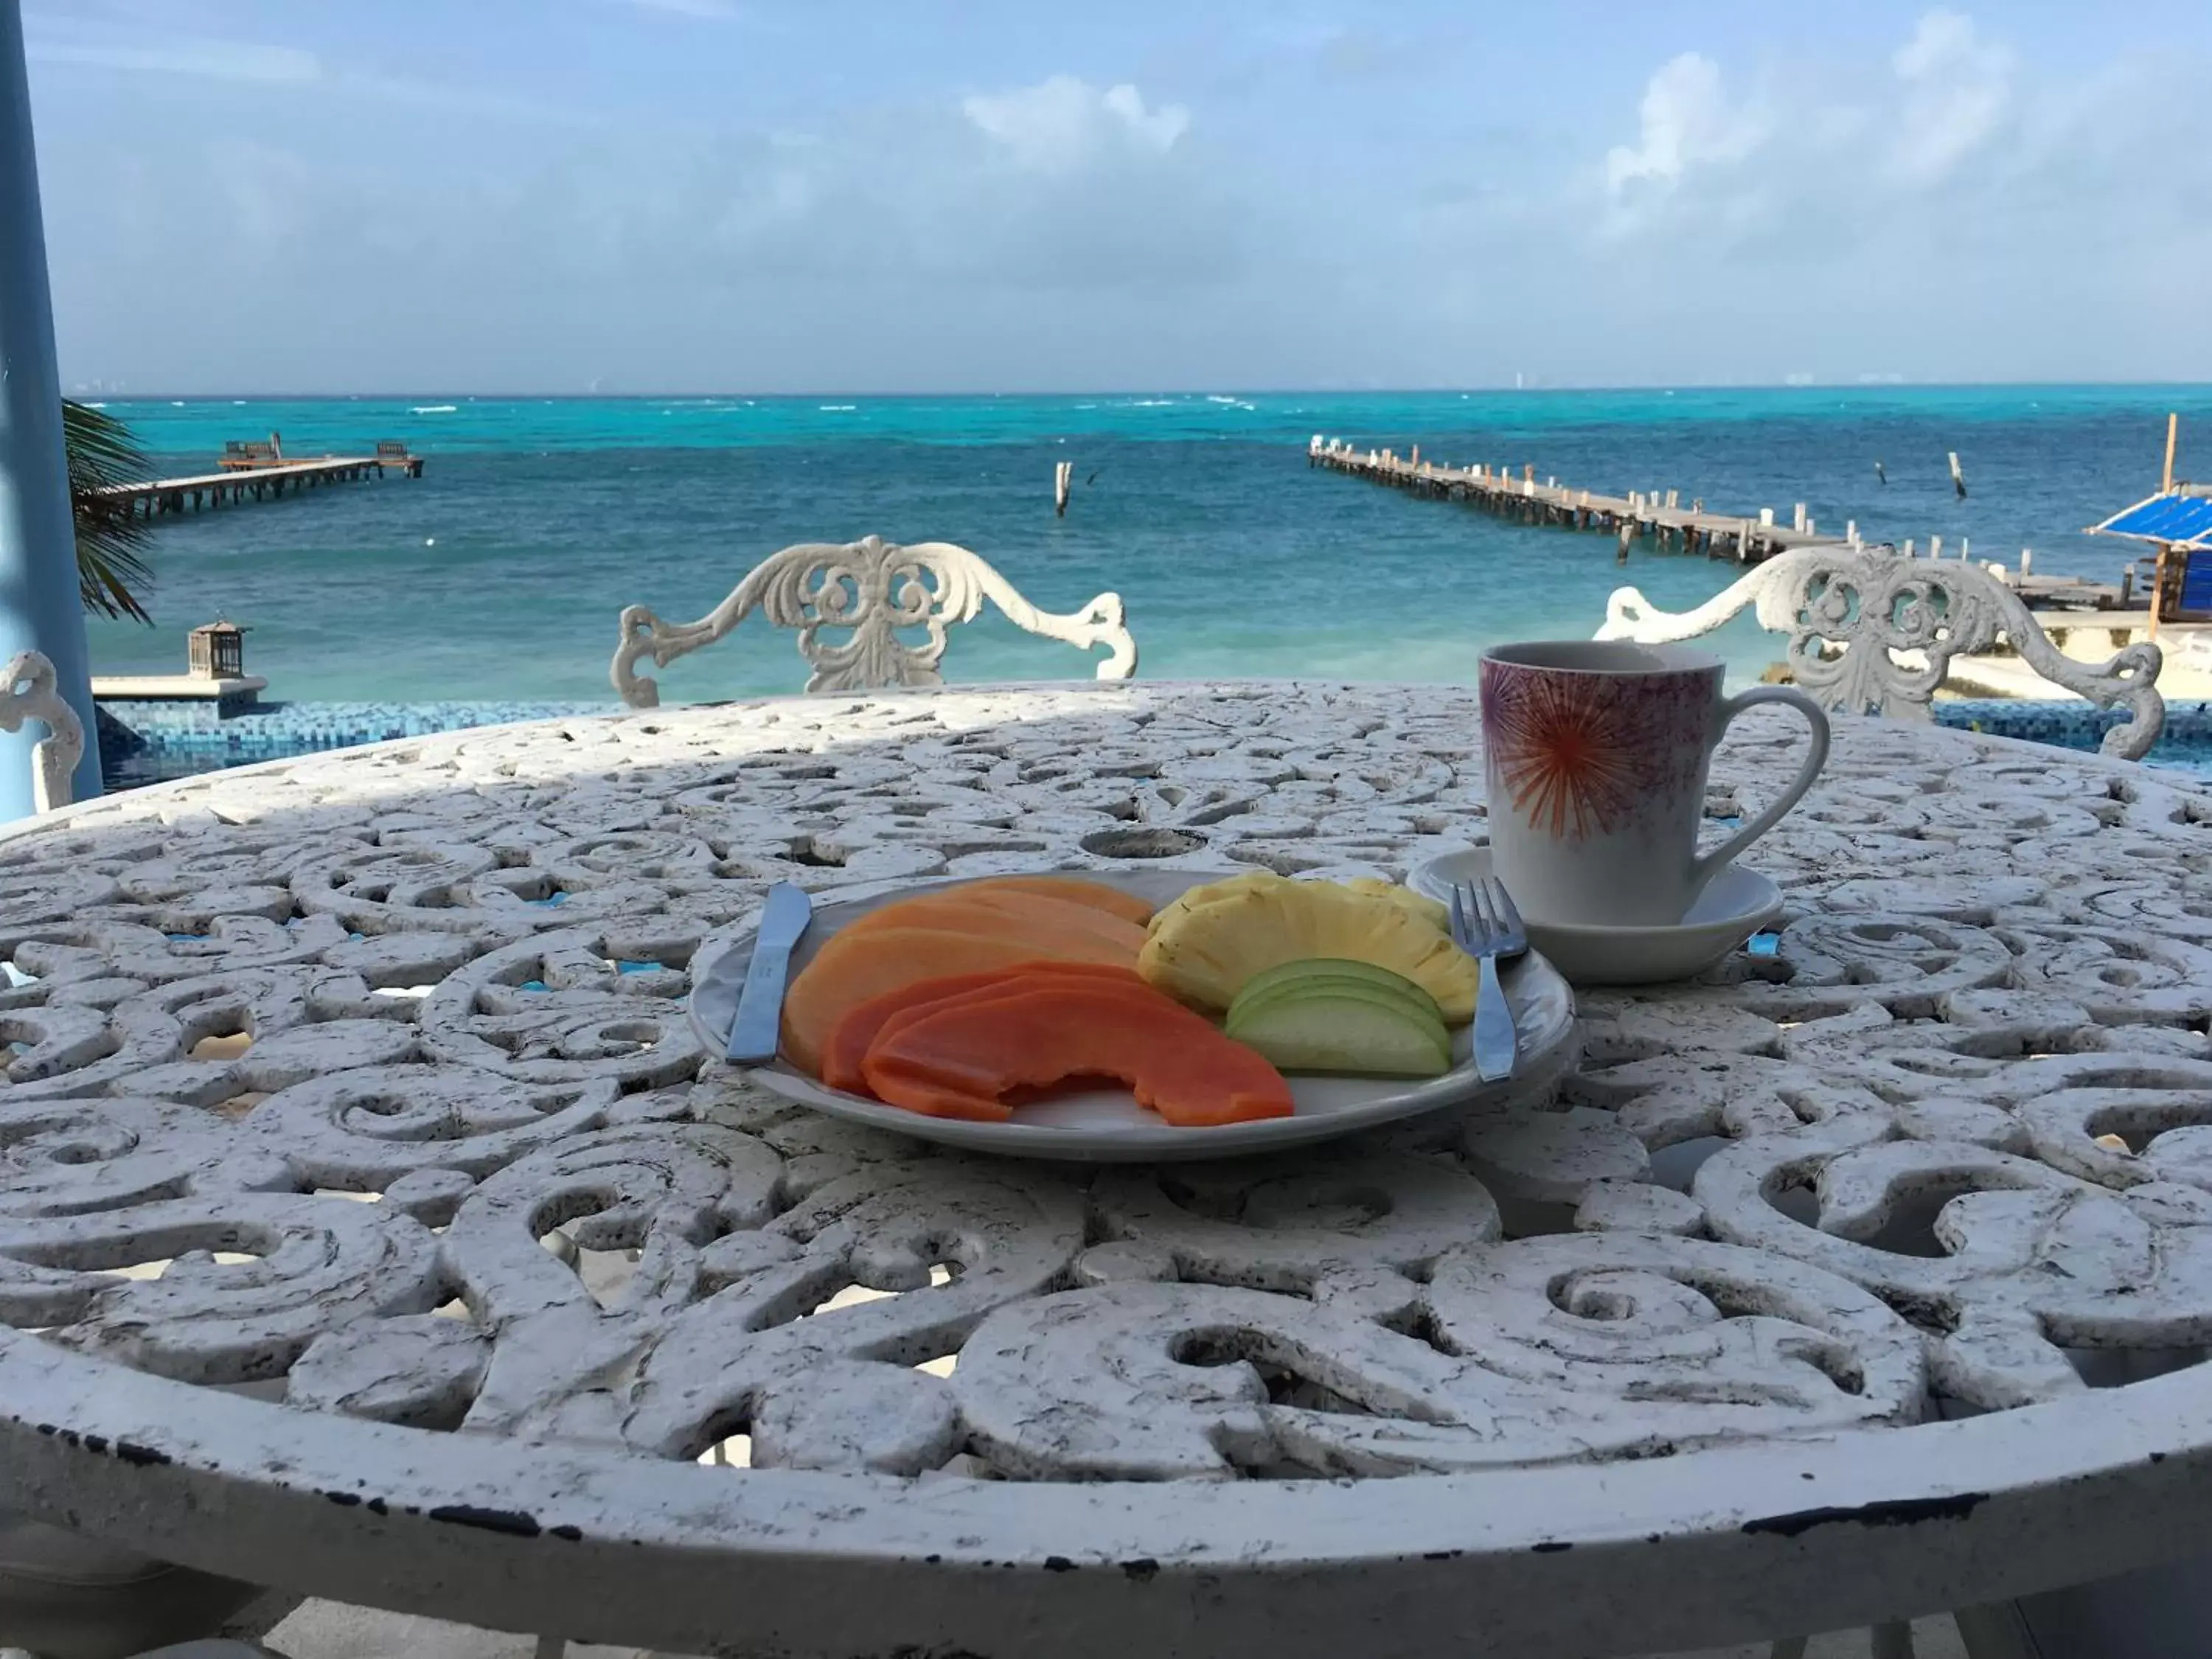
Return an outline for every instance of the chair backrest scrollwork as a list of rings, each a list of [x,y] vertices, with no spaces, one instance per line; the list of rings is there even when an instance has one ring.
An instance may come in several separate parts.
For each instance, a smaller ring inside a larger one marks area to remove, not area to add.
[[[38,652],[25,652],[10,659],[0,681],[0,731],[18,732],[27,719],[40,720],[48,728],[49,735],[32,746],[33,809],[42,813],[71,804],[73,775],[84,754],[85,732],[78,715],[59,692],[56,670],[51,660]]]
[[[1993,574],[1974,564],[1915,560],[1878,550],[1800,548],[1768,560],[1696,610],[1674,614],[1656,609],[1634,586],[1618,589],[1609,598],[1606,623],[1595,637],[1649,643],[1679,641],[1710,632],[1750,607],[1763,627],[1788,635],[1787,665],[1795,682],[1831,710],[1928,719],[1933,698],[1956,657],[1988,651],[2002,636],[2040,677],[2103,708],[2127,707],[2132,718],[2109,729],[2101,741],[2106,753],[2138,759],[2154,745],[2164,725],[2164,703],[2155,686],[2163,659],[2158,645],[2137,641],[2100,664],[2075,660],[2057,649],[2020,596]]]
[[[1065,615],[1040,611],[977,554],[950,543],[893,544],[872,536],[851,544],[805,544],[785,548],[757,565],[711,613],[692,623],[671,624],[641,605],[624,609],[611,678],[626,703],[640,708],[659,706],[658,682],[635,672],[640,659],[649,656],[659,667],[720,639],[756,610],[775,626],[798,629],[798,649],[811,666],[808,691],[852,691],[939,684],[948,626],[974,619],[987,599],[1019,629],[1087,649],[1103,644],[1109,651],[1096,670],[1098,679],[1127,678],[1134,672],[1138,654],[1118,593],[1102,592],[1080,611]],[[922,629],[927,638],[911,645],[899,636],[901,629]],[[843,630],[842,639],[824,639],[823,629]]]

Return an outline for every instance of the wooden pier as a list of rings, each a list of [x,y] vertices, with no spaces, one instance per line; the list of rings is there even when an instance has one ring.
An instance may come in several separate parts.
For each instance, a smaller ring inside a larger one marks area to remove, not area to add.
[[[376,454],[363,456],[327,456],[251,467],[229,466],[215,473],[111,487],[103,494],[121,504],[124,514],[148,518],[251,501],[272,500],[330,484],[357,481],[392,470],[410,477],[421,477],[424,461],[398,446],[380,444]]]
[[[1697,501],[1683,505],[1676,490],[1619,496],[1562,485],[1554,477],[1538,483],[1533,466],[1524,466],[1520,475],[1486,465],[1452,467],[1386,450],[1364,450],[1317,434],[1310,441],[1309,463],[1418,494],[1465,501],[1500,516],[1528,523],[1613,533],[1624,557],[1635,539],[1650,538],[1656,545],[1751,565],[1791,549],[1810,546],[1858,546],[1860,543],[1855,523],[1842,536],[1820,532],[1800,503],[1787,523],[1778,522],[1772,508],[1749,518],[1713,512]]]

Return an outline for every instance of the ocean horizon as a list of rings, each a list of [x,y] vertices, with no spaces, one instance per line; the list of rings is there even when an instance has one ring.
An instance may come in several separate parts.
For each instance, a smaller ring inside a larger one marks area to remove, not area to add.
[[[846,397],[891,400],[1194,397],[1452,397],[1672,394],[1685,392],[1990,392],[2029,390],[2092,392],[2176,390],[2203,392],[2209,383],[2157,379],[2055,381],[2039,380],[1916,380],[1903,375],[1869,374],[1846,380],[1742,380],[1417,386],[1245,386],[1224,393],[1209,382],[1187,385],[964,390],[954,387],[883,389],[831,386],[794,389],[667,388],[613,392],[438,387],[343,391],[242,392],[220,388],[198,391],[105,389],[104,383],[76,383],[67,393],[74,400],[94,404],[249,404],[266,403],[421,403],[434,398],[502,402],[761,401]]]
[[[1042,610],[1073,611],[1105,589],[1122,594],[1147,678],[1285,677],[1468,683],[1481,648],[1510,638],[1588,636],[1623,582],[1670,610],[1701,604],[1739,574],[1732,564],[1638,549],[1624,571],[1609,538],[1522,526],[1307,467],[1304,447],[1315,433],[1458,464],[1481,461],[1604,492],[1675,490],[1717,511],[1789,519],[1796,502],[1835,532],[1853,519],[1864,536],[2013,562],[2029,546],[2039,571],[2112,580],[2142,549],[2081,532],[2157,489],[2167,412],[2183,417],[2182,468],[2212,437],[2212,386],[2163,385],[1850,386],[1382,392],[711,394],[98,398],[135,431],[162,477],[210,470],[225,441],[281,433],[290,453],[356,453],[396,437],[428,459],[422,479],[389,478],[157,521],[150,552],[155,627],[93,623],[95,672],[179,672],[186,630],[220,614],[248,627],[247,665],[281,701],[606,701],[617,612],[635,602],[679,621],[708,611],[757,560],[793,541],[951,539],[981,553]],[[659,675],[669,702],[794,691],[805,678],[792,635],[757,622]],[[1089,677],[1087,659],[990,617],[956,631],[945,663],[953,682]],[[1743,618],[1711,641],[1741,678],[1779,658],[1780,643]],[[1074,462],[1075,493],[1066,519],[1053,516],[1053,465]],[[1945,457],[1958,451],[1970,493],[1954,496]]]

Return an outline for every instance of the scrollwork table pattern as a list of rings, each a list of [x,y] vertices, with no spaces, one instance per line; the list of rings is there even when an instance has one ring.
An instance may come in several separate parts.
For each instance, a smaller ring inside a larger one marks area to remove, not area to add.
[[[108,799],[0,840],[0,1464],[13,1503],[211,1570],[512,1629],[742,1653],[1595,1654],[1690,1646],[1923,1611],[2090,1577],[2172,1555],[2211,1519],[2212,1171],[2212,797],[2175,774],[1918,726],[1845,719],[1824,782],[1759,849],[1791,902],[1778,945],[1691,986],[1583,996],[1580,1060],[1512,1105],[1263,1163],[1093,1172],[964,1158],[840,1126],[760,1095],[699,1048],[683,1016],[692,958],[783,878],[822,892],[926,876],[1152,863],[1382,876],[1483,833],[1480,727],[1471,690],[1304,684],[1028,687],[795,699],[480,731],[246,769]],[[1793,762],[1790,728],[1751,718],[1717,757],[1710,814],[1752,810]]]

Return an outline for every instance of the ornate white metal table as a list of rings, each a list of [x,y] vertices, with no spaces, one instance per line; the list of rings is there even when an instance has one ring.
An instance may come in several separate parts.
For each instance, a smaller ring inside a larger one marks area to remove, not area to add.
[[[1516,1108],[1256,1164],[1093,1172],[957,1158],[845,1128],[754,1092],[696,1048],[680,1010],[691,953],[781,878],[823,889],[924,875],[1164,860],[1384,875],[1482,831],[1479,725],[1466,691],[1299,684],[1024,688],[771,702],[462,733],[240,771],[109,799],[0,842],[0,1472],[11,1504],[212,1571],[480,1624],[680,1650],[804,1655],[1542,1656],[1644,1651],[1838,1626],[2078,1581],[2182,1553],[2212,1520],[2212,1373],[2191,1369],[2212,1332],[2212,798],[2139,767],[1900,723],[1842,722],[1826,781],[1754,856],[1793,901],[1779,946],[1691,987],[1584,996],[1582,1060]],[[1790,763],[1791,729],[1747,721],[1717,759],[1711,811],[1724,817]]]

